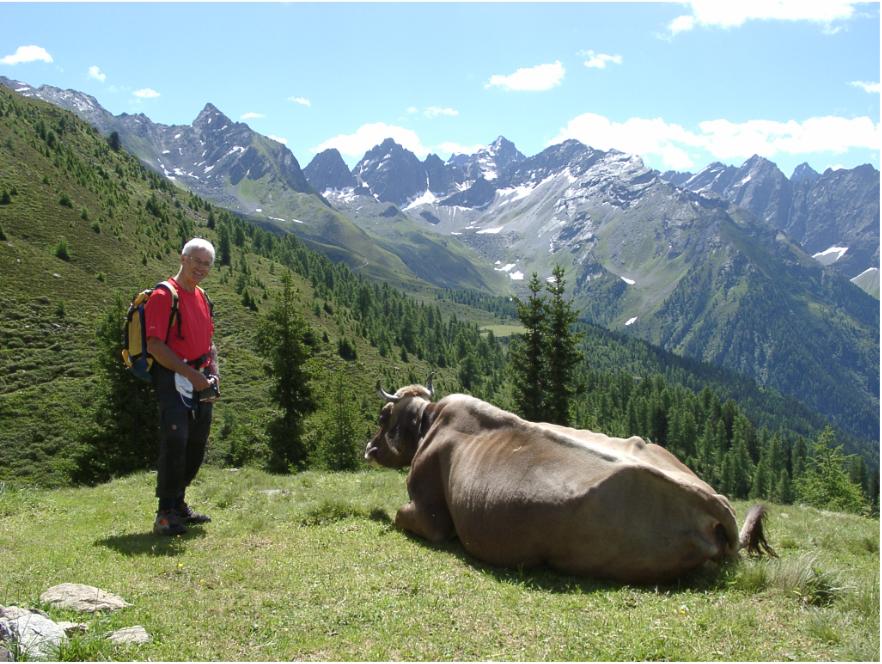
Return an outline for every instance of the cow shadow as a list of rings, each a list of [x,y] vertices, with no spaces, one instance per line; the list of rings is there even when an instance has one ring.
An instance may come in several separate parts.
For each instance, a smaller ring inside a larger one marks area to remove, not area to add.
[[[204,536],[204,531],[198,527],[190,527],[185,534],[172,537],[154,535],[152,531],[112,536],[96,540],[93,546],[103,546],[129,557],[136,556],[171,557],[181,555],[186,551],[188,543],[193,540]]]
[[[571,575],[546,565],[528,568],[510,568],[496,566],[477,559],[465,550],[459,540],[455,538],[437,545],[410,533],[403,533],[413,542],[430,549],[451,554],[480,573],[495,578],[498,582],[517,586],[526,590],[562,594],[587,594],[631,588],[639,590],[671,594],[717,590],[725,587],[733,572],[732,564],[717,564],[711,562],[676,579],[668,582],[640,584],[604,579]]]

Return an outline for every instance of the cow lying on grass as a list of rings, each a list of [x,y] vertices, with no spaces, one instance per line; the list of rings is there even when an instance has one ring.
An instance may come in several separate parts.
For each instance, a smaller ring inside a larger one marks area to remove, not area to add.
[[[365,449],[365,460],[394,468],[411,467],[406,483],[411,501],[397,511],[395,526],[436,543],[456,535],[470,555],[494,565],[528,567],[546,564],[564,572],[640,583],[670,580],[707,562],[736,558],[741,547],[773,554],[762,533],[763,508],[752,508],[739,535],[732,505],[665,449],[636,437],[622,439],[556,425],[529,422],[471,396],[454,394],[432,404],[431,377],[426,386],[410,385],[390,394],[377,387],[386,402],[379,417],[380,430]]]

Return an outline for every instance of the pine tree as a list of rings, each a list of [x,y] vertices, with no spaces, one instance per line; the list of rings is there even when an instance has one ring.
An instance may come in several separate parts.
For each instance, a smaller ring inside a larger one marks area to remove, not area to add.
[[[313,441],[309,451],[309,458],[312,465],[328,470],[337,471],[354,470],[359,466],[361,455],[361,447],[367,435],[364,419],[359,416],[358,399],[351,387],[353,380],[342,367],[331,374],[331,384],[326,386],[322,406],[312,419],[313,428],[311,435]]]
[[[514,396],[517,409],[524,418],[531,421],[539,421],[544,419],[545,407],[545,399],[548,383],[548,374],[545,362],[545,346],[547,337],[546,304],[541,296],[542,286],[537,273],[533,272],[528,286],[530,293],[526,302],[516,300],[518,316],[522,324],[526,329],[525,333],[514,341],[512,351],[512,363]]]
[[[225,265],[229,266],[231,262],[231,245],[228,227],[226,224],[220,224],[218,231],[218,237],[217,260],[220,265]]]
[[[151,385],[137,379],[126,370],[120,358],[120,339],[126,308],[122,298],[118,297],[100,318],[96,332],[95,376],[96,380],[92,401],[95,405],[94,427],[82,438],[74,459],[76,469],[73,474],[74,481],[88,483],[104,482],[116,476],[151,467],[157,457],[159,428],[158,405]]]
[[[846,467],[849,457],[842,452],[842,445],[837,445],[833,430],[828,425],[819,436],[812,447],[812,455],[807,459],[805,472],[794,481],[794,490],[796,499],[819,508],[846,512],[861,513],[869,508],[859,485],[850,480]]]
[[[304,342],[307,326],[295,307],[291,276],[287,272],[282,279],[282,289],[275,304],[260,322],[257,332],[257,345],[267,362],[266,370],[271,380],[271,399],[281,408],[281,415],[269,425],[270,455],[269,468],[274,471],[283,472],[303,465],[306,459],[306,452],[302,439],[303,418],[314,409],[313,395],[309,385],[311,376],[307,368],[308,350]]]
[[[578,318],[570,303],[564,299],[565,287],[564,269],[557,265],[552,272],[552,279],[546,287],[551,296],[551,300],[547,307],[547,340],[545,349],[548,383],[546,402],[547,421],[567,426],[570,422],[570,406],[574,391],[573,386],[574,369],[581,359],[581,353],[577,347],[578,336],[571,328]]]

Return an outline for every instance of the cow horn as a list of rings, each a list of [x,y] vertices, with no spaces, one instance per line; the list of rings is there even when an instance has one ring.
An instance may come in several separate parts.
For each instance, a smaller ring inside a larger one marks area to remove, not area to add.
[[[384,399],[388,402],[398,402],[401,397],[398,397],[393,394],[389,394],[383,389],[379,380],[378,379],[376,387],[378,394]]]
[[[432,379],[436,372],[432,371],[429,374],[426,386],[429,392],[430,399],[434,397],[434,391],[432,383]]]

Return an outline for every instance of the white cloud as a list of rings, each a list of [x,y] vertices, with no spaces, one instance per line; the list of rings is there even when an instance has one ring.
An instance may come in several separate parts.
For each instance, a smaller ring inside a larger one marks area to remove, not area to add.
[[[697,27],[711,27],[732,28],[739,27],[751,20],[805,21],[818,23],[827,27],[829,31],[836,31],[831,25],[834,21],[847,20],[854,15],[856,2],[852,0],[740,0],[736,2],[721,2],[717,0],[688,0],[692,14],[679,16],[669,23],[668,28],[672,35],[691,30]]]
[[[97,66],[94,65],[88,68],[88,77],[92,78],[101,82],[106,82],[106,74]]]
[[[0,63],[10,65],[40,61],[48,63],[53,63],[53,58],[44,48],[34,45],[28,45],[26,46],[19,46],[16,50],[14,54],[5,56],[0,59]]]
[[[254,112],[246,112],[240,116],[240,120],[248,120],[264,118],[266,116],[260,113]]]
[[[458,110],[452,108],[431,106],[424,109],[423,113],[425,117],[431,119],[442,116],[451,117],[455,117],[459,115]]]
[[[487,146],[481,144],[469,145],[464,145],[453,142],[444,142],[438,145],[438,150],[439,152],[452,155],[457,154],[471,155],[486,147]]]
[[[576,139],[586,145],[603,150],[616,149],[627,153],[645,156],[660,156],[670,168],[679,169],[691,168],[695,164],[683,146],[694,147],[700,144],[700,140],[679,125],[668,123],[660,118],[649,119],[639,118],[631,118],[623,122],[614,122],[603,116],[591,113],[586,113],[572,119],[547,145],[553,145],[568,139]]]
[[[870,94],[879,94],[882,89],[879,82],[851,81],[848,85],[859,88]]]
[[[288,97],[288,101],[307,107],[311,107],[311,102],[308,98],[295,96]]]
[[[160,96],[160,93],[156,91],[151,88],[143,88],[133,92],[133,95],[141,99],[155,98]]]
[[[414,106],[409,106],[406,110],[407,113],[413,115],[411,114],[415,114],[419,112],[418,108]]]
[[[279,143],[283,145],[287,145],[288,143],[288,139],[286,138],[273,135],[267,135],[267,139],[268,138]]]
[[[485,85],[485,89],[496,87],[512,91],[545,91],[560,85],[565,75],[565,69],[559,60],[553,63],[538,65],[533,67],[517,69],[513,74],[507,75],[493,74]]]
[[[585,67],[592,68],[605,69],[608,64],[622,64],[623,60],[622,56],[602,53],[597,53],[592,50],[590,50],[579,52],[579,55],[588,59],[584,63]]]
[[[745,159],[755,154],[771,159],[781,154],[800,155],[815,153],[841,154],[853,148],[877,150],[882,142],[881,126],[867,117],[849,118],[828,116],[788,121],[753,120],[737,123],[722,119],[700,122],[696,132],[662,119],[631,118],[623,122],[615,122],[603,116],[587,113],[571,120],[547,145],[552,145],[571,138],[598,149],[612,149],[647,157],[658,157],[667,168],[682,170],[704,162],[704,152],[719,160]]]
[[[430,151],[423,146],[417,134],[413,131],[402,127],[380,123],[370,123],[361,126],[353,134],[339,135],[325,141],[311,150],[316,154],[328,149],[336,148],[342,155],[361,158],[371,148],[381,143],[387,138],[391,138],[397,143],[423,159]]]
[[[810,118],[801,122],[791,120],[786,122],[759,120],[735,123],[723,119],[703,122],[699,125],[708,151],[718,158],[747,157],[756,154],[770,158],[778,154],[806,154],[818,152],[841,154],[853,148],[878,150],[882,140],[879,124],[874,124],[870,117],[849,118],[830,116]]]

